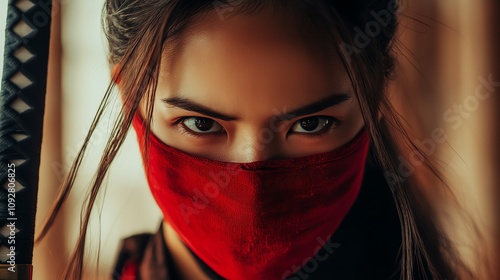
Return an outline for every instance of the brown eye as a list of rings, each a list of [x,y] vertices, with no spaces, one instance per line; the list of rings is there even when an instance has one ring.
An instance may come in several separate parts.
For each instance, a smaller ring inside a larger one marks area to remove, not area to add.
[[[292,127],[292,132],[296,133],[309,134],[317,134],[328,129],[333,125],[335,125],[335,119],[330,117],[320,117],[316,116],[314,117],[310,117],[302,119],[296,122]]]
[[[207,118],[199,117],[187,117],[189,118],[185,118],[181,123],[185,126],[184,127],[194,133],[203,134],[222,132],[224,131],[223,127],[218,123],[215,121]]]

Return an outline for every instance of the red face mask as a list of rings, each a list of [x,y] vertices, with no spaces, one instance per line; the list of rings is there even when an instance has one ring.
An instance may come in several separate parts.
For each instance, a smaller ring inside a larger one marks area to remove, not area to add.
[[[369,144],[368,133],[364,130],[347,144],[331,152],[290,159],[261,161],[249,163],[232,163],[217,161],[190,155],[168,146],[150,133],[150,159],[143,158],[150,189],[167,222],[174,228],[184,243],[202,260],[217,273],[227,279],[280,279],[288,276],[317,253],[318,242],[326,241],[336,230],[356,199],[361,186]],[[133,122],[140,144],[145,136],[145,125],[137,114]]]

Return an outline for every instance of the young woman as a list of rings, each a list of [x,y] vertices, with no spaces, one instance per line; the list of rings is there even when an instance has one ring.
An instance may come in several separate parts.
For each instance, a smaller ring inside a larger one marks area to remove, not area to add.
[[[98,169],[76,250],[70,261],[65,278],[81,279],[85,235],[90,212],[104,177],[131,125],[137,133],[150,189],[165,217],[158,233],[134,236],[124,240],[113,279],[453,279],[458,259],[451,259],[454,253],[416,188],[397,171],[398,153],[390,131],[402,130],[397,114],[393,111],[386,95],[387,82],[393,71],[394,59],[392,53],[398,23],[396,14],[400,5],[396,0],[315,1],[311,0],[267,1],[106,0],[104,12],[105,30],[109,45],[113,79],[89,133],[90,138],[110,99],[115,85],[119,90],[123,106]],[[85,144],[67,178],[47,226],[51,224],[72,186],[86,148]],[[421,160],[432,169],[430,162],[420,152]]]

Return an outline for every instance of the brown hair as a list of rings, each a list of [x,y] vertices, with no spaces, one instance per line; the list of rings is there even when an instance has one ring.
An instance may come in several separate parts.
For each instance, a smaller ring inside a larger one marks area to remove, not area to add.
[[[146,140],[150,131],[150,124],[161,59],[165,44],[181,32],[201,12],[218,12],[221,17],[253,12],[265,5],[274,5],[276,9],[293,7],[324,33],[325,37],[333,40],[333,46],[340,55],[348,72],[362,111],[366,126],[370,134],[375,157],[387,174],[398,174],[398,150],[393,143],[393,130],[403,135],[414,150],[419,151],[418,147],[412,145],[397,114],[386,96],[386,83],[393,73],[394,61],[393,50],[398,23],[396,15],[400,2],[395,0],[343,0],[331,1],[297,0],[284,1],[242,0],[231,1],[149,0],[107,0],[103,11],[104,29],[109,45],[109,63],[118,67],[112,79],[120,81],[120,89],[123,94],[123,106],[117,118],[98,167],[97,173],[90,189],[87,203],[82,215],[80,235],[63,277],[73,279],[81,279],[86,233],[91,211],[107,171],[124,141],[134,116],[141,102],[145,102]],[[438,224],[424,209],[428,209],[416,187],[410,185],[410,180],[396,181],[390,182],[400,219],[403,239],[401,265],[404,279],[412,279],[417,275],[434,279],[454,278],[450,263],[456,267],[460,260],[449,258],[456,255]],[[107,90],[83,145],[62,185],[48,219],[38,237],[37,242],[46,234],[71,190],[90,139],[110,102],[115,84],[111,82]],[[355,39],[356,28],[363,28],[374,20],[373,12],[390,11],[391,18],[383,26],[379,25],[378,34],[372,38],[367,46],[359,46]],[[437,174],[431,162],[423,153],[419,152],[426,166]],[[148,153],[148,142],[143,152]]]

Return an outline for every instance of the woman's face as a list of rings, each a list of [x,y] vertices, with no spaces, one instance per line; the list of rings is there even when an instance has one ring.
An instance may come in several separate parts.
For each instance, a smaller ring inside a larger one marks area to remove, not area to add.
[[[275,13],[270,9],[264,9],[260,12],[249,15],[237,15],[229,19],[221,20],[215,12],[206,14],[194,22],[178,37],[167,45],[163,57],[153,114],[152,132],[166,144],[190,154],[226,162],[248,162],[305,156],[330,151],[350,141],[364,125],[358,102],[352,92],[347,74],[337,54],[326,48],[323,42],[305,28],[303,23],[294,18]]]

